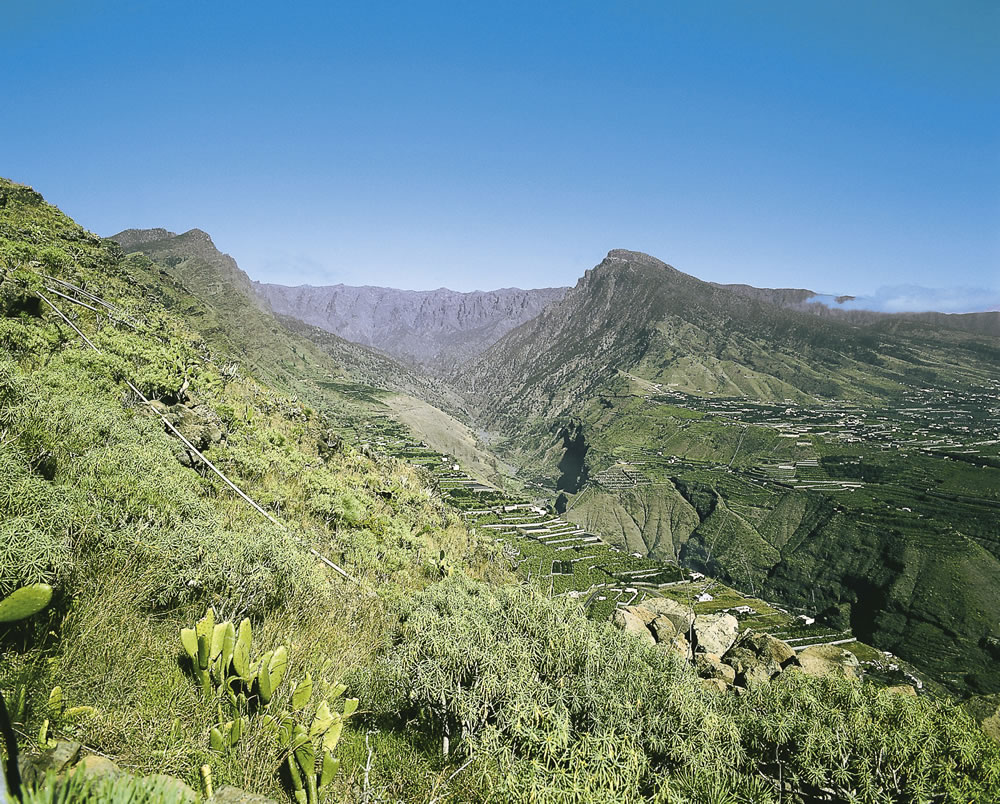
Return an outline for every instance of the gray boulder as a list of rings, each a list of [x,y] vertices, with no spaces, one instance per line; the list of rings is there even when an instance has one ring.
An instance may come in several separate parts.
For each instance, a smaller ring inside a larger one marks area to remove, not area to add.
[[[719,614],[697,615],[694,621],[694,627],[696,639],[696,647],[699,652],[712,653],[722,656],[729,650],[736,640],[739,632],[739,625],[737,620],[734,616],[724,613]]]
[[[631,633],[638,637],[644,642],[650,645],[656,644],[653,634],[649,630],[640,618],[634,614],[624,609],[617,609],[613,614],[611,620],[614,625],[627,633]]]
[[[694,612],[690,607],[676,601],[666,598],[650,598],[643,601],[640,607],[650,612],[655,616],[662,616],[673,622],[677,633],[687,634],[695,620]]]

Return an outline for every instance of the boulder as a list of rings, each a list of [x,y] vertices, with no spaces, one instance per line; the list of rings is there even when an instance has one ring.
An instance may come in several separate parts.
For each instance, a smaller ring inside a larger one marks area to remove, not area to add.
[[[667,598],[648,598],[641,603],[640,607],[657,616],[665,617],[673,622],[677,633],[687,634],[695,620],[695,616],[691,607]]]
[[[658,643],[658,647],[674,654],[689,662],[692,660],[692,650],[690,644],[683,635],[677,634],[673,639],[667,642]]]
[[[733,615],[723,613],[704,615],[696,615],[694,623],[697,650],[701,652],[712,653],[722,656],[727,652],[736,640],[739,629],[738,621]]]
[[[736,672],[731,666],[724,664],[718,655],[709,653],[698,653],[695,658],[695,667],[699,676],[705,679],[720,679],[728,684],[732,684],[736,679]]]
[[[208,804],[278,804],[274,800],[258,794],[249,793],[231,786],[223,786],[215,791],[212,797],[208,800]]]
[[[729,689],[730,685],[726,683],[723,679],[715,678],[701,680],[702,687],[713,692],[725,692]]]
[[[737,677],[737,682],[743,686],[750,687],[759,682],[768,680],[781,671],[781,665],[774,660],[770,655],[759,656],[754,652],[741,645],[737,644],[727,652],[723,660],[727,664],[732,667]]]
[[[752,632],[747,632],[740,636],[723,657],[723,661],[735,670],[737,684],[749,688],[766,681],[781,672],[781,670],[796,661],[795,652],[788,644],[767,634]]]
[[[668,643],[672,641],[678,633],[675,623],[670,619],[662,615],[658,615],[647,625],[653,634],[657,643]]]
[[[746,649],[765,662],[773,662],[780,669],[786,666],[795,660],[796,656],[794,649],[786,643],[768,634],[755,632],[748,632],[739,639],[737,646]]]
[[[144,781],[148,783],[164,793],[164,798],[171,801],[182,802],[186,804],[194,804],[198,798],[198,794],[188,785],[179,778],[163,774],[153,774],[142,777]],[[155,796],[151,796],[154,800],[158,800]]]
[[[99,778],[107,776],[118,776],[124,772],[113,761],[108,758],[94,754],[89,754],[81,759],[76,765],[73,770],[74,775],[78,773],[89,778]]]
[[[649,625],[656,618],[657,614],[654,612],[642,606],[626,606],[624,610],[634,615],[643,621],[644,624]]]
[[[859,661],[854,654],[835,645],[817,645],[805,649],[798,653],[797,658],[803,672],[810,676],[855,679],[860,677]]]
[[[641,620],[644,624],[649,625],[657,617],[656,613],[642,606],[627,606],[623,609],[632,614]]]
[[[653,635],[638,616],[624,609],[616,609],[611,619],[612,623],[617,627],[628,633],[634,634],[651,646],[657,643]]]
[[[981,728],[985,734],[996,742],[1000,743],[1000,708],[998,708],[995,714],[984,719],[981,724]]]
[[[28,756],[22,753],[18,758],[19,770],[22,779],[25,784],[31,786],[43,779],[48,772],[59,775],[76,763],[81,751],[81,743],[62,740],[57,742],[54,746],[35,756]]]

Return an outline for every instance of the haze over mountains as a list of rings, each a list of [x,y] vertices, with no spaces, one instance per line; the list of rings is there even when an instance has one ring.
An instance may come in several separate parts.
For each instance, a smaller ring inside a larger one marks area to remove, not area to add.
[[[548,288],[525,290],[510,288],[489,291],[457,292],[443,288],[429,291],[416,291],[366,286],[356,287],[341,285],[322,287],[302,286],[294,287],[254,282],[254,291],[277,313],[294,317],[344,338],[376,348],[398,359],[437,374],[446,373],[490,346],[512,329],[533,318],[549,304],[562,298],[568,288]]]

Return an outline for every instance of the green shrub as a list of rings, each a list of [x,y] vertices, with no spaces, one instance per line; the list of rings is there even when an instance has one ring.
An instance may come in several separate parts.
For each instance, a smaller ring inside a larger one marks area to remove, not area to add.
[[[720,694],[703,690],[690,668],[668,650],[647,646],[607,625],[588,621],[575,603],[549,600],[525,587],[489,587],[457,575],[422,592],[403,615],[393,650],[383,666],[391,694],[383,696],[387,712],[394,708],[424,724],[464,755],[475,756],[494,800],[573,801],[775,801],[780,789],[808,797],[865,802],[940,801],[991,801],[1000,787],[1000,749],[954,706],[894,695],[866,683],[810,678],[791,671],[749,693]]]
[[[163,777],[142,778],[129,776],[90,778],[81,773],[74,773],[60,778],[51,772],[37,784],[23,791],[22,804],[190,804],[190,799],[182,793],[176,784]]]

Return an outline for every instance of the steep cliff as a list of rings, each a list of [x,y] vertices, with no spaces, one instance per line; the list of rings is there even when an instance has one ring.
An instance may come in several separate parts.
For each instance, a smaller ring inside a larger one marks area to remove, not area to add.
[[[365,286],[290,287],[272,284],[254,283],[254,290],[275,312],[292,317],[352,341],[376,348],[395,358],[438,374],[443,374],[486,349],[515,327],[533,318],[547,306],[565,296],[566,288],[523,290],[515,288],[464,293],[449,290],[415,291]]]

